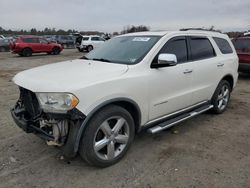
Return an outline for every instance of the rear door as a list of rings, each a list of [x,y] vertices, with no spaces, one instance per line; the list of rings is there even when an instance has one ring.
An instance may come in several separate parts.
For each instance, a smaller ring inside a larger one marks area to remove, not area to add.
[[[189,62],[188,58],[188,54],[187,41],[185,36],[181,36],[179,37],[175,37],[169,40],[163,47],[155,58],[153,63],[157,63],[158,57],[161,53],[175,54],[177,57],[178,64],[175,66],[156,68],[151,68],[150,73],[149,89],[150,95],[150,106],[149,119],[152,120],[159,118],[171,113],[182,109],[187,107],[191,105],[192,93],[192,88],[193,72],[192,63]]]
[[[216,57],[217,55],[211,41],[212,41],[212,39],[204,36],[189,36],[188,38],[188,42],[191,55],[191,59],[193,67],[193,89],[192,104],[194,104],[205,101],[210,100],[218,83],[218,82],[221,78],[223,66],[222,63],[220,67],[220,60]]]
[[[47,40],[43,39],[44,38],[39,38],[40,46],[40,51],[43,52],[47,52],[51,51],[50,46]]]

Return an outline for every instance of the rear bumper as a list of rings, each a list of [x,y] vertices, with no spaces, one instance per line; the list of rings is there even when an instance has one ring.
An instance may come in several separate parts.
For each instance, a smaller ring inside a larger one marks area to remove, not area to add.
[[[87,49],[87,45],[78,45],[80,46],[76,46],[76,48],[83,50],[86,50]]]
[[[244,63],[239,63],[239,69],[238,67],[239,72],[243,72],[250,73],[250,64]]]

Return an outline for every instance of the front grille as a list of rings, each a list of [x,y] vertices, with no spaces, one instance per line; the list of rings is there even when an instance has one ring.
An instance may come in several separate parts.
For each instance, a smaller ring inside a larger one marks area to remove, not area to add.
[[[30,118],[34,119],[33,118],[38,116],[41,112],[41,110],[39,104],[39,103],[35,94],[31,91],[24,88],[20,87],[20,100],[24,107],[30,117]]]

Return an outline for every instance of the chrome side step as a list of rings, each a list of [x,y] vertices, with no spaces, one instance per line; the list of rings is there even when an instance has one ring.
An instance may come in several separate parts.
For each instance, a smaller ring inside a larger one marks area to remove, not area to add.
[[[153,127],[148,129],[148,133],[154,134],[171,127],[179,123],[191,118],[204,112],[214,107],[213,106],[209,104],[198,108],[190,112],[186,113],[183,114],[174,118],[168,120],[157,125]]]

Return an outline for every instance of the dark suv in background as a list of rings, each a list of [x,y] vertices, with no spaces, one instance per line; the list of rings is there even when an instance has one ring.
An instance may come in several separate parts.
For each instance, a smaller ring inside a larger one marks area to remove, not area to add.
[[[74,48],[75,46],[75,42],[73,37],[72,36],[64,35],[55,35],[53,38],[55,39],[52,41],[55,41],[60,44],[65,48]]]
[[[9,39],[5,39],[7,38],[3,39],[0,39],[0,52],[5,52],[10,50],[10,44],[11,40]]]
[[[237,54],[239,58],[239,72],[241,72],[250,73],[250,37],[240,37],[232,40],[233,43],[237,52]]]

